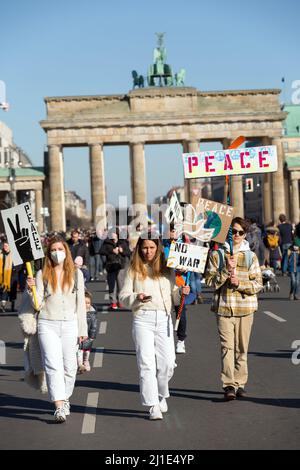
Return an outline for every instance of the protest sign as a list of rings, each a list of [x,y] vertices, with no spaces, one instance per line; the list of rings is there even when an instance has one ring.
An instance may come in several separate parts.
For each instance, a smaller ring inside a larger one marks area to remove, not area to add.
[[[220,243],[224,243],[226,240],[229,228],[231,224],[234,214],[234,207],[220,203],[202,198],[199,198],[198,205],[204,209],[204,221],[205,219],[204,228],[207,229],[214,229],[214,231],[211,240]]]
[[[41,242],[32,213],[31,208],[29,203],[24,203],[9,209],[3,210],[1,212],[6,234],[12,255],[13,264],[16,266],[34,260],[44,257],[44,254]]]
[[[183,215],[181,206],[177,196],[176,191],[174,191],[171,196],[169,206],[166,212],[165,213],[166,223],[170,223],[174,222],[175,223],[179,222],[183,220]]]
[[[184,234],[199,241],[204,242],[210,242],[214,233],[214,228],[205,228],[204,209],[202,205],[197,205],[196,209],[190,204],[185,206],[184,216],[184,220],[180,221],[175,224],[176,238],[181,238]]]
[[[183,269],[188,271],[192,271],[202,273],[204,272],[205,267],[208,254],[208,247],[204,247],[193,245],[177,242],[172,242],[169,253],[167,264],[168,267],[176,269]]]
[[[184,174],[186,179],[193,178],[238,175],[244,174],[263,173],[273,172],[277,171],[277,146],[269,146],[233,149],[213,151],[208,151],[196,153],[183,153]]]

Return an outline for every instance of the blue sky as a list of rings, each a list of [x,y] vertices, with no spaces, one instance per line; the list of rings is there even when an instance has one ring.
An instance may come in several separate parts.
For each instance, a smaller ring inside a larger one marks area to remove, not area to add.
[[[5,81],[10,109],[7,113],[0,110],[0,119],[13,129],[15,142],[27,152],[35,165],[43,165],[43,150],[46,144],[46,137],[38,122],[46,117],[44,96],[104,94],[120,94],[128,92],[132,88],[131,73],[133,69],[145,75],[152,58],[156,40],[155,32],[164,32],[169,62],[175,71],[182,67],[186,68],[186,85],[195,87],[202,91],[229,89],[278,88],[282,86],[281,77],[286,77],[284,95],[286,101],[290,100],[292,92],[291,83],[300,79],[299,60],[300,30],[299,26],[300,4],[299,0],[286,0],[281,3],[269,0],[234,1],[166,0],[162,1],[152,0],[148,2],[119,0],[51,0],[0,0],[1,27],[0,32],[0,79]],[[148,201],[151,202],[156,195],[163,195],[173,185],[183,183],[183,172],[180,157],[181,147],[177,145],[168,146],[146,146]],[[130,194],[129,151],[126,147],[105,148],[105,163],[108,202],[117,203],[118,194]],[[85,199],[90,200],[88,148],[64,150],[65,184],[67,189],[74,190]]]

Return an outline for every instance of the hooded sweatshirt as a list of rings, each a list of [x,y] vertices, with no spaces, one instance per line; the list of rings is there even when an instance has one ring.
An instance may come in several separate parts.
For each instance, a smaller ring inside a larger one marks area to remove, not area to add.
[[[219,267],[219,255],[217,251],[213,251],[210,256],[205,277],[207,285],[215,288],[211,310],[221,316],[245,316],[253,313],[258,309],[257,294],[263,287],[261,271],[257,257],[253,252],[251,257],[252,261],[250,266],[248,267],[246,251],[250,251],[249,244],[245,239],[239,247],[233,247],[233,255],[236,262],[236,275],[239,281],[238,287],[232,286],[229,279],[230,275],[227,269],[227,263],[225,262],[221,270]],[[225,251],[225,261],[230,257],[230,251],[229,244],[225,243],[224,247]]]

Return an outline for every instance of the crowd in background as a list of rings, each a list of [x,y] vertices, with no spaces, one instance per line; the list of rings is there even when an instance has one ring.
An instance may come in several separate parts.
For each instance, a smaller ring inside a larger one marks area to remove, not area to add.
[[[143,227],[139,224],[136,228],[135,232],[126,237],[128,233],[127,227],[113,228],[106,230],[97,231],[93,229],[75,228],[67,232],[42,234],[41,239],[45,251],[49,241],[53,235],[60,235],[67,241],[75,264],[83,273],[85,282],[99,281],[106,274],[109,288],[110,304],[111,309],[123,308],[117,296],[121,289],[126,269]],[[300,248],[300,222],[294,225],[289,222],[284,214],[280,214],[278,225],[272,222],[264,226],[258,225],[255,219],[249,220],[250,226],[247,238],[251,250],[256,253],[261,266],[268,266],[276,272],[281,272],[284,277],[289,273],[291,277],[295,276],[294,282],[299,285],[300,271],[300,266],[298,262],[298,252]],[[18,291],[23,292],[26,284],[26,269],[24,265],[14,266],[12,262],[9,246],[4,234],[0,234],[1,239],[0,252],[0,308],[4,313],[8,302],[11,302],[10,311],[14,311]],[[192,280],[195,285],[196,293],[199,303],[202,301],[201,294],[201,275]],[[43,260],[38,260],[33,264],[34,272],[41,268]],[[165,238],[169,239],[172,232],[172,226]],[[188,243],[193,242],[186,237]],[[152,228],[150,223],[148,228]]]

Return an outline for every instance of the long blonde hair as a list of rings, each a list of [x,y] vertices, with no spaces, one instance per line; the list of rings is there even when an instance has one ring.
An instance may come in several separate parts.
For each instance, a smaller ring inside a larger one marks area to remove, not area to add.
[[[45,260],[43,268],[43,279],[46,283],[50,285],[53,292],[56,292],[58,286],[57,277],[54,269],[55,265],[51,257],[51,253],[52,247],[55,243],[61,243],[64,247],[66,255],[63,265],[63,275],[62,290],[66,291],[70,290],[73,284],[74,280],[74,276],[75,268],[71,253],[68,245],[62,237],[58,236],[55,236],[50,239],[47,247],[47,251],[45,256]]]
[[[163,246],[160,239],[156,238],[152,238],[151,233],[146,234],[148,235],[142,234],[139,239],[136,246],[134,251],[129,270],[135,275],[139,278],[143,280],[150,275],[153,279],[157,279],[167,274],[168,274],[169,270],[166,265],[166,262],[164,254]],[[152,241],[156,244],[157,248],[155,256],[153,260],[149,265],[153,270],[150,274],[147,269],[147,264],[144,259],[142,251],[142,243],[147,240]]]

